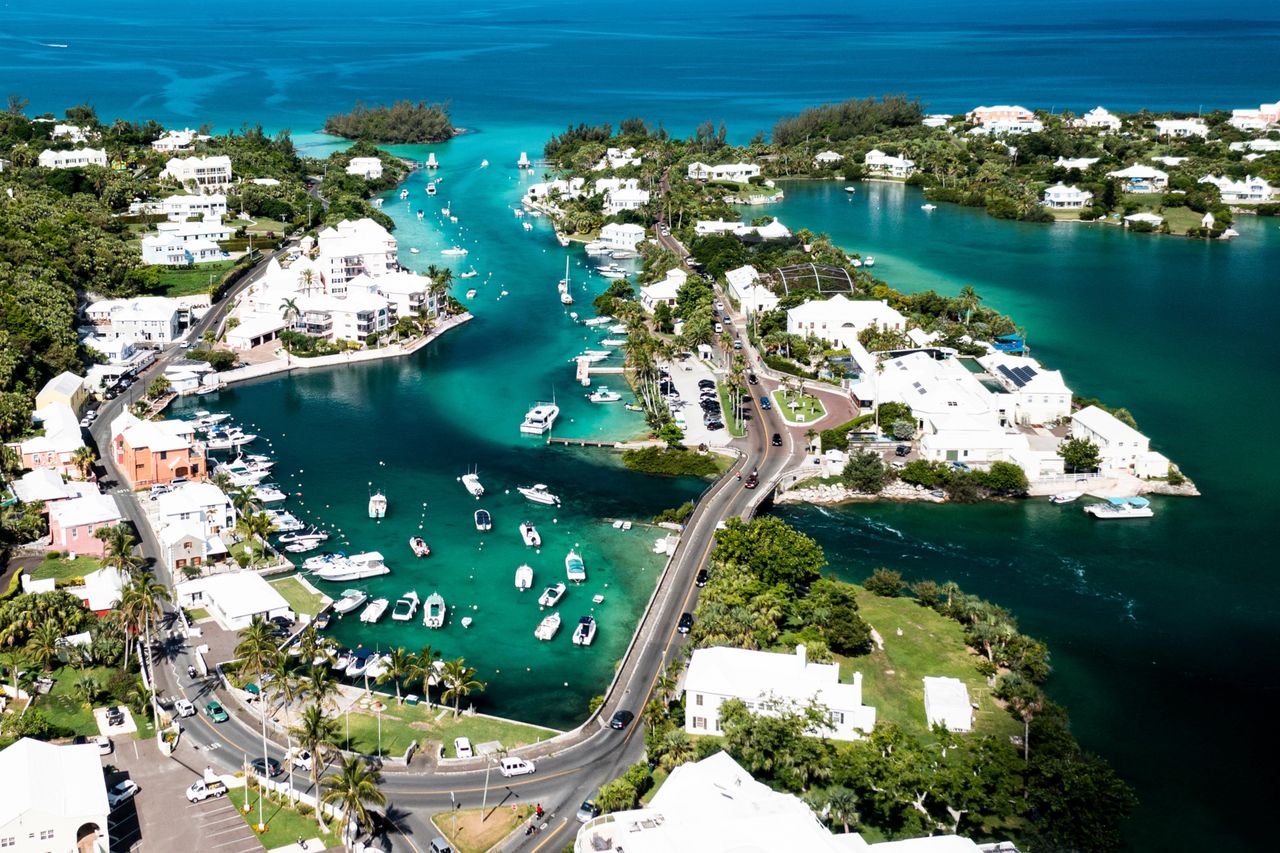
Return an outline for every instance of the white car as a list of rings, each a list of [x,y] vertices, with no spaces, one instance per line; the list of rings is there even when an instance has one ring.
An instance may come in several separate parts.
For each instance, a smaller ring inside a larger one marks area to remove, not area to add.
[[[536,768],[533,762],[528,761],[518,758],[509,757],[502,759],[500,765],[501,774],[505,777],[511,777],[530,774],[534,773]]]
[[[136,796],[140,789],[137,783],[129,779],[125,779],[108,789],[107,794],[108,803],[110,808],[114,809]]]
[[[99,735],[91,738],[91,742],[97,745],[98,749],[100,755],[110,755],[113,751],[113,742],[106,736]]]
[[[286,756],[287,761],[292,768],[305,771],[310,772],[312,768],[313,762],[312,754],[307,750],[294,747]]]
[[[178,717],[187,717],[195,715],[197,712],[193,703],[186,699],[179,698],[174,701],[174,710]]]
[[[457,758],[463,758],[468,759],[473,757],[473,750],[469,738],[462,736],[455,739],[454,744],[455,754]]]

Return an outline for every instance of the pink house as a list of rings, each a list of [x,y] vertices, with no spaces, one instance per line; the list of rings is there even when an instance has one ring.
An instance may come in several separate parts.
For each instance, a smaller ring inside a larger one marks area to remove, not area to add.
[[[105,556],[105,543],[94,535],[99,529],[121,523],[124,519],[113,497],[107,494],[91,493],[67,500],[57,501],[49,504],[50,549],[97,557]]]

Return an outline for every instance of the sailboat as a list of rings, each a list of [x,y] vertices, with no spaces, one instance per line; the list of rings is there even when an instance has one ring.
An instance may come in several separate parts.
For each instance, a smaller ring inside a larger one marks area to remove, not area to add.
[[[559,281],[558,288],[561,302],[566,305],[573,304],[574,300],[570,292],[570,259],[566,255],[565,270],[565,276]]]

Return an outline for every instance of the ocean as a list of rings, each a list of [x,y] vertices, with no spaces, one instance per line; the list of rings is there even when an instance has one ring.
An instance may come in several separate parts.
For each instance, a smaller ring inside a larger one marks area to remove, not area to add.
[[[328,113],[397,98],[449,101],[455,123],[473,132],[431,149],[443,161],[441,194],[460,219],[442,223],[413,177],[409,203],[389,198],[406,264],[421,268],[455,242],[472,252],[456,271],[477,267],[477,320],[411,359],[237,387],[216,404],[239,410],[272,440],[308,511],[348,533],[354,547],[382,547],[396,569],[378,590],[398,596],[410,571],[460,605],[480,604],[478,584],[501,590],[446,641],[493,672],[478,706],[555,726],[573,725],[610,673],[620,631],[650,589],[652,535],[624,538],[601,519],[643,516],[697,494],[700,483],[635,477],[589,453],[545,449],[517,438],[514,425],[529,403],[553,391],[566,401],[566,427],[587,435],[627,432],[627,418],[579,403],[567,360],[584,341],[553,296],[565,259],[542,221],[527,233],[507,210],[521,195],[513,160],[568,124],[639,115],[682,135],[704,120],[724,121],[737,142],[810,104],[902,91],[945,113],[1000,101],[1054,109],[1211,109],[1253,106],[1280,93],[1280,14],[1273,3],[1245,0],[1222,14],[1199,3],[986,3],[981,9],[936,1],[895,4],[743,4],[491,3],[454,8],[392,2],[354,16],[349,3],[251,4],[239,0],[171,15],[133,0],[109,5],[72,0],[54,9],[7,8],[0,24],[0,80],[38,112],[91,102],[102,117],[155,118],[170,126],[290,129],[309,152],[323,153],[333,142],[315,134]],[[1081,743],[1112,761],[1142,798],[1128,833],[1133,849],[1259,849],[1270,845],[1260,821],[1243,819],[1240,799],[1265,790],[1276,743],[1268,713],[1277,698],[1277,592],[1269,536],[1276,509],[1268,474],[1277,452],[1257,435],[1277,422],[1274,270],[1280,265],[1277,222],[1241,217],[1231,245],[1135,235],[1099,226],[1014,224],[946,205],[926,217],[914,189],[864,184],[851,200],[834,184],[791,184],[777,213],[787,225],[830,232],[841,246],[877,256],[877,274],[902,290],[974,288],[1026,328],[1037,355],[1078,392],[1131,408],[1143,430],[1200,485],[1204,498],[1156,501],[1153,521],[1100,526],[1075,509],[1038,502],[970,507],[782,508],[777,512],[821,541],[836,572],[856,580],[883,564],[914,578],[950,579],[1011,609],[1054,653],[1050,695],[1069,707]],[[504,646],[537,623],[509,584],[524,551],[510,542],[526,511],[549,536],[538,578],[551,577],[569,545],[582,544],[617,610],[588,657],[521,641],[514,666]],[[496,529],[484,546],[469,525],[472,502],[454,479],[475,464],[494,494]],[[502,491],[541,478],[568,498],[562,514],[527,508]],[[408,569],[406,537],[420,523],[439,554]],[[361,517],[369,488],[387,488],[393,513],[381,526]]]

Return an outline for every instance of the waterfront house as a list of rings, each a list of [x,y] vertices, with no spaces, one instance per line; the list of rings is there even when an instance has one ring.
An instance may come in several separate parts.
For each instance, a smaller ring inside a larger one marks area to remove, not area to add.
[[[954,732],[970,732],[973,727],[973,710],[966,685],[959,678],[949,677],[923,677],[924,702],[927,725],[931,728],[936,725],[942,725],[948,730]]]
[[[22,468],[30,470],[48,469],[69,477],[81,477],[80,469],[75,459],[76,452],[85,446],[77,412],[65,403],[54,402],[33,411],[32,420],[43,429],[43,433],[9,445],[21,459]]]
[[[787,330],[789,334],[822,339],[842,348],[848,348],[857,341],[858,333],[872,327],[887,331],[905,331],[906,318],[884,300],[854,300],[843,294],[836,294],[825,300],[813,300],[787,310]]]
[[[0,848],[7,853],[47,853],[52,850],[79,853],[107,853],[112,848],[109,832],[110,807],[108,803],[104,771],[97,744],[91,743],[58,745],[24,737],[0,752]]]
[[[74,412],[79,413],[87,395],[83,377],[78,376],[68,371],[64,371],[48,381],[35,396],[35,408],[40,409],[54,403],[60,403],[68,407]]]
[[[603,196],[613,191],[621,189],[639,189],[639,180],[635,178],[609,177],[596,179],[593,183],[592,188],[591,195],[599,195]]]
[[[613,250],[635,251],[637,246],[645,239],[645,231],[642,226],[630,223],[608,223],[602,227],[599,237],[600,241]]]
[[[696,236],[705,236],[715,234],[724,234],[733,233],[737,230],[744,227],[744,222],[740,221],[714,220],[700,220],[695,223],[694,230]]]
[[[201,135],[196,131],[188,128],[181,130],[169,130],[160,138],[150,143],[153,150],[168,153],[181,153],[193,151],[196,140],[207,140],[208,136]]]
[[[855,740],[870,732],[875,726],[875,709],[862,704],[861,673],[854,672],[850,683],[840,683],[838,664],[821,664],[807,661],[806,646],[798,645],[794,654],[779,653],[724,647],[701,648],[693,652],[684,679],[685,731],[698,735],[722,735],[718,710],[724,702],[733,699],[741,700],[751,712],[769,715],[789,710],[801,713],[812,704],[824,707],[827,725],[816,726],[805,734],[837,740]]]
[[[646,190],[635,188],[621,188],[607,193],[604,198],[603,211],[606,216],[611,216],[624,211],[638,209],[650,201],[650,193]]]
[[[369,336],[385,333],[391,326],[392,310],[386,298],[373,293],[363,292],[351,292],[342,297],[327,295],[298,296],[297,301],[300,312],[295,328],[307,334],[328,339],[332,342],[343,341],[355,343],[365,343]]]
[[[1125,227],[1138,224],[1145,224],[1154,227],[1160,226],[1164,221],[1163,217],[1146,211],[1124,216],[1123,220]]]
[[[746,265],[726,272],[725,277],[730,294],[737,302],[744,313],[749,316],[774,310],[778,304],[778,297],[767,287],[761,283],[758,271],[752,265]]]
[[[1119,130],[1122,123],[1120,118],[1099,105],[1072,121],[1072,127],[1096,129],[1106,132]]]
[[[437,297],[431,293],[431,279],[426,276],[405,270],[384,275],[372,280],[376,293],[386,299],[396,318],[413,317],[436,317],[440,311]]]
[[[979,358],[978,362],[1014,400],[1014,421],[1019,424],[1032,425],[1053,424],[1069,416],[1071,411],[1072,392],[1063,379],[1061,372],[1045,370],[1039,362],[1032,358],[994,351]]]
[[[616,170],[629,166],[641,166],[642,158],[638,156],[634,147],[630,147],[621,150],[610,146],[602,158],[592,167],[594,171],[602,171],[608,169]]]
[[[665,278],[654,283],[640,287],[639,300],[644,310],[652,314],[659,304],[666,304],[674,309],[676,303],[679,290],[686,282],[688,277],[684,271],[678,268],[669,269]]]
[[[1041,132],[1044,124],[1031,111],[1021,106],[999,105],[990,107],[982,106],[975,108],[966,114],[966,120],[976,126],[971,133],[997,135]]]
[[[688,166],[687,174],[689,179],[703,181],[723,181],[741,183],[748,183],[752,177],[757,177],[762,173],[759,165],[743,163],[712,165],[696,162]]]
[[[194,429],[189,422],[176,420],[144,421],[125,411],[116,417],[110,425],[111,447],[115,462],[126,482],[133,490],[156,484],[170,484],[176,477],[191,480],[203,479],[206,474],[203,445],[196,441]]]
[[[1062,168],[1069,170],[1076,170],[1085,171],[1098,162],[1101,158],[1068,158],[1060,156],[1053,164],[1055,167]]]
[[[776,217],[769,223],[762,226],[743,226],[734,230],[735,235],[749,242],[755,242],[788,239],[793,235]]]
[[[342,295],[345,283],[361,274],[374,278],[398,270],[397,240],[382,226],[368,217],[357,220],[344,220],[336,225],[324,229],[318,234],[316,264],[331,294]]]
[[[1153,124],[1159,137],[1179,139],[1195,136],[1204,139],[1208,137],[1209,127],[1201,119],[1171,119],[1169,120],[1155,120]]]
[[[226,188],[232,184],[232,166],[230,157],[225,155],[215,155],[206,157],[196,156],[170,159],[161,174],[161,178],[170,178],[185,186],[198,190]]]
[[[224,340],[231,350],[242,351],[276,341],[289,324],[278,313],[274,315],[259,315],[241,316],[239,325],[225,333]]]
[[[181,582],[175,585],[179,607],[206,609],[228,631],[238,631],[248,626],[255,616],[268,620],[280,616],[293,619],[295,615],[288,603],[278,591],[256,572],[243,570],[227,573],[217,574]]]
[[[1124,183],[1123,191],[1131,193],[1147,193],[1162,192],[1168,187],[1168,174],[1160,170],[1139,164],[1135,164],[1125,169],[1108,172],[1106,176],[1120,179]]]
[[[904,179],[911,176],[915,170],[915,162],[899,156],[891,156],[878,149],[872,149],[864,156],[864,164],[869,174]]]
[[[834,151],[827,150],[818,153],[814,158],[813,162],[815,167],[822,167],[840,163],[843,159],[843,155]]]
[[[159,527],[179,524],[194,523],[198,525],[202,536],[208,537],[218,536],[235,527],[235,512],[231,499],[219,488],[210,482],[189,482],[177,486],[171,491],[156,498],[150,510]]]
[[[1209,175],[1201,178],[1198,183],[1209,183],[1218,187],[1222,202],[1230,204],[1255,204],[1268,202],[1276,198],[1277,192],[1264,178],[1248,176],[1242,180],[1236,181],[1224,176],[1213,176]]]
[[[941,128],[946,126],[948,122],[952,119],[952,115],[948,114],[931,114],[923,116],[922,125],[931,128]]]
[[[379,157],[352,157],[345,170],[347,174],[361,177],[367,180],[373,180],[380,179],[383,174],[383,164]]]
[[[184,321],[191,313],[176,300],[164,297],[133,297],[125,299],[108,299],[89,304],[85,309],[86,317],[93,326],[97,335],[104,338],[127,337],[134,341],[166,344],[175,341],[184,330]]]
[[[1097,445],[1102,471],[1124,471],[1135,473],[1140,459],[1150,452],[1149,439],[1141,433],[1118,419],[1108,412],[1095,406],[1090,406],[1073,413],[1071,421],[1071,437],[1086,440]]]
[[[1052,209],[1080,209],[1089,205],[1094,197],[1090,191],[1081,190],[1075,186],[1067,186],[1060,182],[1055,185],[1044,190],[1042,205]]]
[[[81,168],[88,166],[97,166],[106,167],[108,163],[105,149],[96,149],[86,148],[67,150],[45,150],[38,155],[37,162],[40,167],[50,169],[58,169]]]
[[[200,521],[184,521],[170,524],[160,529],[157,534],[161,547],[161,557],[167,569],[174,574],[179,573],[186,567],[201,567],[227,558],[229,553],[227,548],[221,537],[204,533]]]
[[[125,518],[112,495],[99,493],[97,485],[86,484],[78,496],[70,499],[57,501],[49,505],[50,550],[57,550],[101,558],[106,552],[106,543],[95,536],[98,530],[121,523]]]

